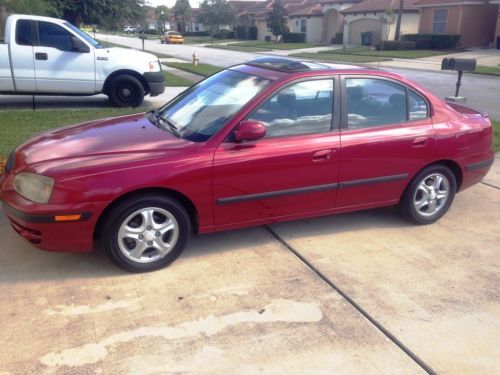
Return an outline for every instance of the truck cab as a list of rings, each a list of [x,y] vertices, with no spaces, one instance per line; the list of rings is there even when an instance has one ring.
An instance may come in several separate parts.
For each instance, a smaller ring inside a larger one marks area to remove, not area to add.
[[[145,95],[155,96],[164,92],[164,78],[158,58],[151,54],[131,49],[119,48],[107,48],[68,22],[60,19],[26,15],[11,15],[6,21],[5,44],[0,44],[0,93],[11,94],[56,95],[92,95],[103,93],[107,95],[115,106],[123,107],[128,106],[136,107],[142,103]]]

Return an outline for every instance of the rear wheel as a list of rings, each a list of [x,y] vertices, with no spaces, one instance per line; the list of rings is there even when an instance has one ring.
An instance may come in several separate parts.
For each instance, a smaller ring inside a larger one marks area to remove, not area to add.
[[[120,107],[137,107],[143,103],[145,91],[141,82],[136,78],[127,74],[122,74],[112,79],[111,83],[109,85],[109,89],[107,90],[108,96],[113,105]]]
[[[435,222],[446,213],[453,202],[457,187],[456,178],[452,171],[444,165],[434,165],[428,167],[423,170],[412,180],[404,193],[399,205],[400,212],[405,219],[413,223],[420,224],[430,224]]]
[[[191,228],[189,216],[183,206],[175,200],[161,195],[143,196],[125,201],[114,208],[107,219],[103,232],[103,243],[106,253],[115,264],[128,271],[135,272],[144,272],[163,268],[175,260],[183,251],[191,232]]]

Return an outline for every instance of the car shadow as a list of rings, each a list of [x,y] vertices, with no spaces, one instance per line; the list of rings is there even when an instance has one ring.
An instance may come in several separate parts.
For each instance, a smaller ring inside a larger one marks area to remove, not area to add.
[[[10,227],[5,216],[0,214],[0,236],[3,240],[0,246],[0,285],[19,282],[42,280],[56,280],[119,277],[128,277],[129,273],[118,268],[111,262],[100,247],[90,253],[57,253],[38,250],[18,236]],[[287,236],[282,239],[316,236],[339,233],[361,231],[367,229],[385,228],[400,229],[411,225],[404,221],[390,208],[371,210],[275,224],[270,226],[271,230],[277,233],[294,233]],[[262,226],[231,231],[193,236],[184,252],[179,259],[167,268],[155,272],[165,272],[174,271],[176,267],[176,262],[190,262],[195,259],[199,260],[208,259],[211,255],[229,252],[235,252],[247,248],[258,248],[268,245],[276,240],[266,228]]]

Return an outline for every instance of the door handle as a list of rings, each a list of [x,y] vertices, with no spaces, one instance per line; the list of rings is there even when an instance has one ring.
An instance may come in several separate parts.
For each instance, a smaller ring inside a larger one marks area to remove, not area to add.
[[[429,139],[429,137],[423,136],[422,137],[418,137],[413,140],[412,145],[414,148],[421,147],[425,147]]]
[[[331,159],[334,153],[334,150],[330,149],[325,149],[327,150],[322,150],[318,151],[313,154],[313,161],[322,161]]]
[[[38,60],[48,60],[48,54],[46,53],[42,53],[39,52],[35,53],[35,59]]]

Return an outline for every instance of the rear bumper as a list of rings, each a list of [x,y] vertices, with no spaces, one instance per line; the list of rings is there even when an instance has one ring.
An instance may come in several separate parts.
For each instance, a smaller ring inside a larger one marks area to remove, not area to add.
[[[486,176],[490,169],[494,161],[494,155],[491,150],[491,154],[488,158],[484,158],[476,161],[465,163],[463,171],[463,179],[462,184],[460,190],[463,190],[475,184],[480,182]]]
[[[156,96],[162,94],[165,90],[165,79],[162,71],[158,72],[154,72],[144,73],[144,77],[148,83],[150,96]]]

